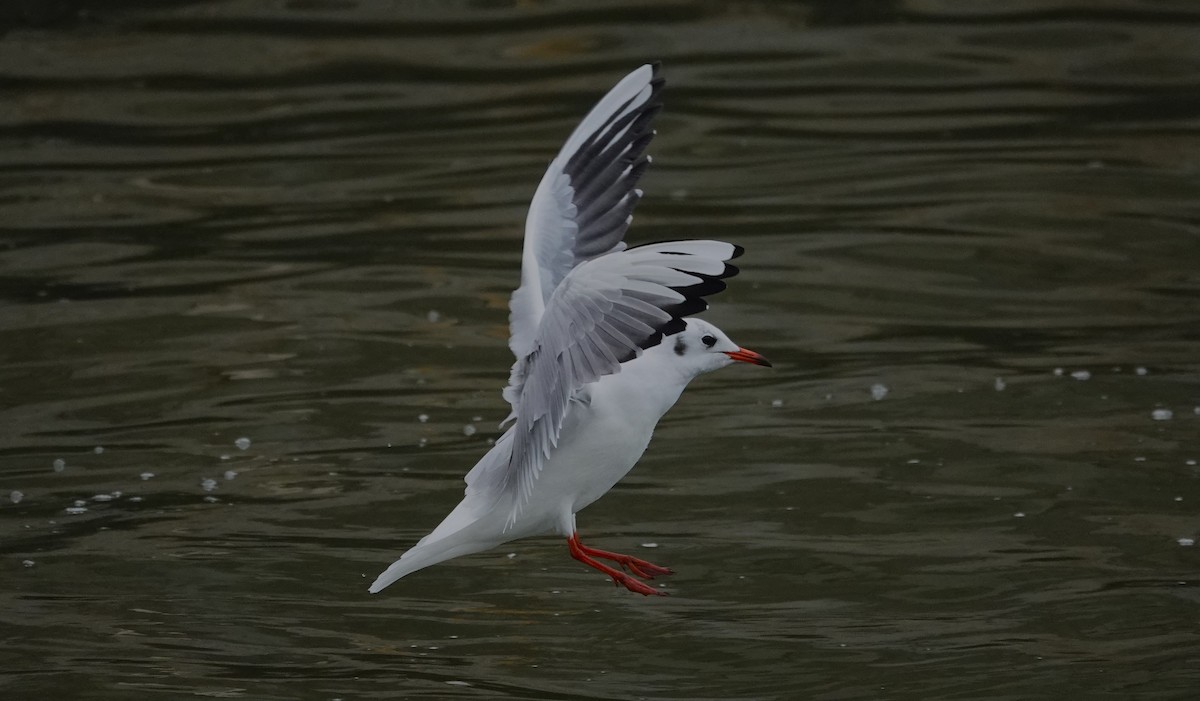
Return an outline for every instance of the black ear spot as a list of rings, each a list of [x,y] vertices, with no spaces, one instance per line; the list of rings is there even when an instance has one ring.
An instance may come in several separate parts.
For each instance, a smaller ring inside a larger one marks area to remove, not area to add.
[[[715,344],[717,339],[712,334],[707,334],[702,337],[702,342],[707,348],[711,348]]]
[[[681,356],[686,353],[687,347],[683,339],[678,337],[675,344],[673,349],[676,355]]]

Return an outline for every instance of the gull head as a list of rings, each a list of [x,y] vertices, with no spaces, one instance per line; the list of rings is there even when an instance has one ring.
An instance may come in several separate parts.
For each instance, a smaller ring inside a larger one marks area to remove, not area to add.
[[[686,374],[693,376],[723,368],[736,362],[742,362],[769,367],[771,363],[763,356],[753,351],[741,347],[728,338],[726,334],[712,324],[696,318],[686,318],[684,329],[663,339],[659,352],[666,354],[672,359],[672,363]]]

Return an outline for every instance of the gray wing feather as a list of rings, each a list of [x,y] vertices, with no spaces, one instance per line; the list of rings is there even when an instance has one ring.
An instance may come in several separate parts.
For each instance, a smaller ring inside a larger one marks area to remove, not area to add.
[[[725,262],[740,254],[741,248],[718,241],[682,241],[647,245],[605,255],[579,265],[561,281],[545,308],[530,354],[523,358],[525,373],[515,398],[516,422],[513,432],[512,456],[507,469],[505,486],[516,498],[507,524],[511,525],[520,514],[545,463],[555,447],[573,393],[604,376],[619,372],[621,363],[640,354],[683,326],[680,312],[694,313],[708,307],[703,297],[725,288],[722,279],[736,274],[737,269]]]
[[[642,192],[635,187],[651,160],[643,153],[655,134],[650,126],[660,107],[659,99],[663,83],[657,65],[645,65],[630,73],[611,90],[580,123],[549,166],[532,200],[526,224],[521,283],[510,299],[510,346],[516,359],[505,398],[515,405],[516,390],[525,374],[524,359],[529,354],[547,302],[563,279],[581,263],[625,247],[623,240]]]

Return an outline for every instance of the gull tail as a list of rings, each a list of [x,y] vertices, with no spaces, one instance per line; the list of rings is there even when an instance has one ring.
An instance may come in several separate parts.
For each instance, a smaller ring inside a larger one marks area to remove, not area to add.
[[[369,589],[369,593],[377,593],[401,578],[416,571],[453,558],[488,550],[512,538],[502,530],[503,520],[497,523],[498,505],[509,503],[504,497],[504,470],[511,454],[512,429],[510,429],[467,475],[466,495],[454,510],[434,529],[378,576]]]
[[[430,542],[422,541],[405,553],[376,578],[368,591],[373,594],[379,592],[396,581],[407,575],[424,568],[460,556],[480,552],[491,548],[499,543],[481,540],[473,537],[472,528],[459,532],[438,540]]]

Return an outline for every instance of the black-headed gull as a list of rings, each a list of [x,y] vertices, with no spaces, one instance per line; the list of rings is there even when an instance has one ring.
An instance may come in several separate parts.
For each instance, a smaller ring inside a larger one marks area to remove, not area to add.
[[[640,580],[672,571],[631,556],[594,549],[579,543],[575,514],[610,490],[640,460],[657,423],[695,376],[739,362],[770,366],[763,356],[738,346],[712,324],[688,316],[708,308],[703,297],[725,289],[724,279],[738,273],[727,261],[742,253],[739,247],[719,241],[675,241],[627,248],[623,239],[642,191],[635,187],[651,158],[642,154],[655,133],[650,124],[660,108],[658,100],[663,82],[657,65],[643,65],[620,81],[591,111],[570,136],[538,185],[527,216],[520,285],[510,300],[510,346],[516,358],[504,396],[511,404],[510,427],[466,476],[465,498],[443,521],[377,578],[369,589],[373,594],[414,571],[463,555],[484,551],[522,537],[557,534],[567,538],[570,554],[635,593],[663,594]],[[629,572],[616,569],[597,560],[611,560]]]

